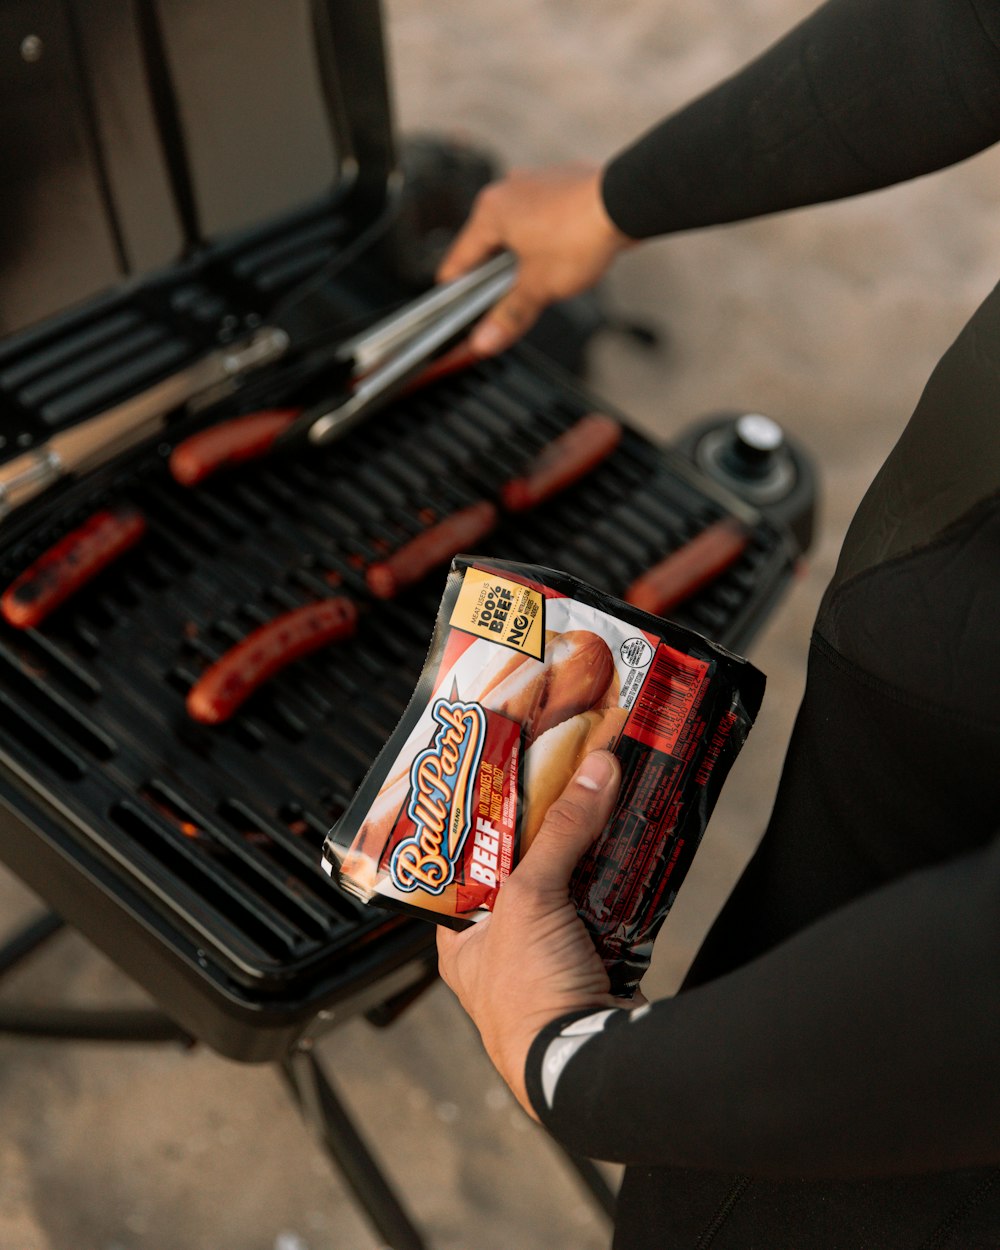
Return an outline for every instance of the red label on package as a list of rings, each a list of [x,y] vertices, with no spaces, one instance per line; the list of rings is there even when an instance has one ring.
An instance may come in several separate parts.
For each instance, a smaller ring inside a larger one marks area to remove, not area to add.
[[[628,723],[628,735],[652,749],[668,754],[676,754],[679,743],[706,688],[711,668],[710,663],[685,654],[661,642],[631,712]]]

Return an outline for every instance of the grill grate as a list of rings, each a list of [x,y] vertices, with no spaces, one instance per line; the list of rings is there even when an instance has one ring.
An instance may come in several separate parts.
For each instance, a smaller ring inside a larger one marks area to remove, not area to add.
[[[289,219],[186,260],[180,273],[173,269],[139,288],[113,294],[0,342],[0,453],[32,446],[84,417],[105,410],[198,359],[205,352],[255,327],[278,298],[328,265],[335,265],[358,230],[347,215],[325,200]],[[325,288],[330,318],[346,321],[365,316],[373,298],[366,286],[379,281],[368,271],[363,282],[340,281]]]
[[[332,447],[251,466],[187,492],[172,483],[154,449],[125,492],[149,519],[145,540],[36,630],[0,629],[0,759],[17,782],[22,803],[57,801],[70,846],[83,847],[163,924],[182,936],[227,991],[260,1001],[305,999],[387,931],[417,924],[364,907],[335,888],[319,868],[319,847],[401,714],[422,665],[444,580],[444,569],[389,604],[373,600],[366,590],[363,569],[445,514],[495,492],[546,444],[595,406],[590,398],[525,352],[513,352],[403,401]],[[629,428],[617,451],[588,478],[526,516],[506,520],[487,542],[490,554],[564,569],[612,593],[722,515],[723,508],[673,469],[670,456]],[[209,730],[186,717],[183,697],[205,667],[271,616],[335,593],[354,596],[364,611],[357,637],[288,667],[226,724]],[[782,536],[764,523],[741,560],[676,618],[726,643],[744,637],[789,570]],[[56,539],[56,533],[35,533],[21,549],[0,554],[10,570]]]

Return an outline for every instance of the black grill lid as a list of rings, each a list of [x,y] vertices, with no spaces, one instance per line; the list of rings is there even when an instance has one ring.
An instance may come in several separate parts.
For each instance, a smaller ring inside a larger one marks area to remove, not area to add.
[[[189,272],[193,289],[185,294],[194,338],[168,336],[152,308],[139,307],[135,372],[122,382],[134,390],[227,329],[233,316],[265,315],[274,298],[305,273],[314,273],[342,242],[346,223],[353,232],[377,218],[387,204],[396,161],[378,0],[167,0],[23,0],[0,6],[0,166],[5,172],[0,214],[3,280],[0,284],[0,345],[34,330],[70,338],[74,314],[106,303]],[[232,271],[243,291],[200,293],[196,287],[207,264],[239,254]],[[73,420],[74,412],[53,399],[41,411],[47,425]],[[22,431],[0,411],[9,445]],[[95,389],[84,408],[107,402],[107,394]],[[294,236],[285,227],[303,212],[302,229]],[[83,333],[104,333],[84,315]]]

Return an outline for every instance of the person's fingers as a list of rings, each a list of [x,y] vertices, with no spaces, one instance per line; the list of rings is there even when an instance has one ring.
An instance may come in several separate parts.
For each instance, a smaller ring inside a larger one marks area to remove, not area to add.
[[[522,885],[562,888],[567,885],[578,862],[610,818],[618,792],[620,777],[618,761],[612,753],[601,750],[587,755],[559,798],[550,806],[536,836],[512,880],[520,873]]]
[[[474,212],[456,236],[437,269],[436,278],[438,282],[448,282],[460,276],[501,249],[502,240],[497,232],[489,227],[482,214]]]
[[[469,338],[469,347],[476,355],[483,356],[495,355],[509,347],[525,334],[536,322],[542,310],[542,305],[527,297],[515,286],[508,295],[498,302],[473,330]]]

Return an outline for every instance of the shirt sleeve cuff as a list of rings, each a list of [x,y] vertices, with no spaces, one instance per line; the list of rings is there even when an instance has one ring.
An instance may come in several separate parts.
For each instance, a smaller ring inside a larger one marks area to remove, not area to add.
[[[558,1084],[569,1061],[594,1037],[618,1020],[628,1018],[630,1013],[623,1008],[587,1009],[575,1012],[550,1023],[536,1036],[527,1056],[525,1072],[525,1084],[532,1107],[543,1124],[548,1124],[552,1115]]]

